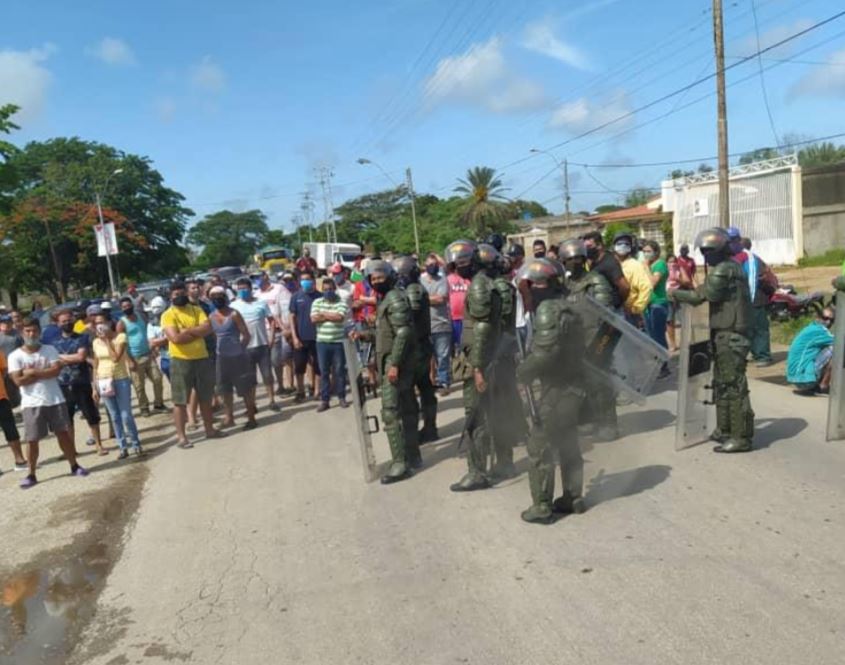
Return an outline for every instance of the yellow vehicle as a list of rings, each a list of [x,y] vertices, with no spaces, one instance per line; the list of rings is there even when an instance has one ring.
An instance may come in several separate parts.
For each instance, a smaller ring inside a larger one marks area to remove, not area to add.
[[[273,274],[284,270],[293,269],[294,265],[293,256],[291,250],[278,246],[271,246],[260,249],[255,256],[255,260],[259,270]]]

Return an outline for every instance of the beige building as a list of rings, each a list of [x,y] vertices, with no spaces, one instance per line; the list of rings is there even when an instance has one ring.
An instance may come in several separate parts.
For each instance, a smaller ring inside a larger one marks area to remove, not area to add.
[[[596,230],[597,226],[594,222],[582,217],[560,215],[527,219],[513,220],[519,227],[519,231],[507,236],[508,242],[521,244],[529,255],[531,246],[535,240],[540,239],[544,241],[547,246],[556,245],[566,240],[580,236],[590,231]]]

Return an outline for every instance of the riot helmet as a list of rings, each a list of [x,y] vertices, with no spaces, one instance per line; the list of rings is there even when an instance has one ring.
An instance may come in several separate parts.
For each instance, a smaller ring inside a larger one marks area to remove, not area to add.
[[[366,273],[366,277],[368,282],[375,292],[383,296],[392,289],[396,282],[396,274],[390,263],[381,259],[373,259],[368,262]]]
[[[714,266],[722,262],[731,256],[733,252],[731,246],[731,239],[727,231],[720,227],[714,227],[700,232],[696,238],[695,246],[701,251],[707,265]]]
[[[448,264],[454,264],[457,274],[464,278],[471,278],[476,272],[478,247],[474,242],[466,240],[457,240],[450,244],[446,249],[444,258]]]
[[[397,276],[397,282],[403,287],[419,281],[420,273],[419,265],[414,257],[406,255],[398,257],[393,260],[392,266]]]
[[[583,240],[577,239],[570,239],[559,245],[559,259],[571,277],[576,279],[585,273],[586,269],[587,253],[587,249]]]
[[[529,309],[534,310],[544,300],[556,298],[561,294],[565,272],[563,266],[556,261],[544,258],[534,258],[527,261],[520,270],[517,278],[518,282],[528,282],[531,303]]]
[[[489,275],[498,272],[501,268],[501,254],[493,245],[485,243],[480,243],[477,248],[476,259],[481,268]]]
[[[488,235],[484,242],[486,244],[491,245],[500,253],[501,253],[505,243],[505,238],[499,233],[493,233]]]

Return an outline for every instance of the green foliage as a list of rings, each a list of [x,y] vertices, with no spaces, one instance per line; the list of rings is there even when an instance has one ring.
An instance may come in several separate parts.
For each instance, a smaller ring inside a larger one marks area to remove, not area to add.
[[[16,187],[18,180],[16,171],[10,161],[18,150],[13,144],[0,139],[0,214],[8,211],[11,205],[11,198],[12,190]],[[0,134],[9,134],[14,130],[20,128],[9,120],[19,108],[14,105],[8,104],[0,107]]]
[[[634,207],[643,205],[651,199],[653,194],[652,190],[645,187],[636,187],[631,189],[626,196],[625,203],[625,207]]]
[[[266,223],[266,215],[259,210],[255,210],[239,213],[224,210],[206,216],[189,230],[187,238],[190,243],[203,248],[194,265],[200,269],[225,266],[238,266],[248,264],[259,247],[265,243],[269,230]]]
[[[802,167],[811,167],[827,165],[839,163],[845,161],[845,146],[836,146],[832,143],[827,142],[810,145],[799,151],[798,155],[799,163]]]
[[[637,235],[636,230],[624,223],[612,223],[607,225],[603,233],[603,239],[605,246],[609,248],[612,247],[613,240],[616,235],[623,232],[632,234],[635,238]]]
[[[821,255],[810,257],[804,257],[798,260],[798,265],[801,267],[836,266],[841,266],[845,261],[845,249],[839,248],[834,248]]]
[[[0,234],[5,244],[6,257],[16,268],[4,284],[11,289],[50,289],[57,298],[73,282],[80,288],[93,285],[102,291],[108,283],[104,260],[97,258],[93,226],[98,223],[94,194],[100,191],[105,221],[115,222],[120,251],[114,262],[122,277],[134,278],[143,274],[159,276],[172,273],[186,263],[187,257],[181,243],[188,217],[194,213],[182,205],[183,196],[165,186],[162,177],[148,158],[125,153],[111,146],[74,138],[57,138],[43,142],[33,142],[14,152],[7,162],[15,170],[17,182],[11,193],[11,204],[6,214],[0,217]]]
[[[605,204],[603,205],[597,206],[595,210],[596,214],[602,214],[619,210],[623,210],[624,206],[613,204]]]
[[[551,214],[544,206],[537,202],[518,199],[518,200],[509,201],[504,204],[504,213],[507,219],[523,219],[525,213],[529,213],[531,218],[545,217]]]
[[[473,167],[467,171],[466,177],[458,180],[459,184],[453,191],[464,195],[465,205],[463,216],[467,226],[474,236],[481,237],[491,232],[498,231],[506,220],[506,212],[503,204],[505,200],[504,193],[505,189],[501,181],[496,175],[495,169],[488,167]]]
[[[800,331],[816,318],[813,316],[804,316],[795,319],[791,319],[780,322],[771,322],[770,327],[770,338],[773,343],[789,346]]]
[[[759,161],[767,160],[776,158],[781,155],[778,149],[769,147],[759,148],[744,154],[740,157],[739,164],[744,165]]]

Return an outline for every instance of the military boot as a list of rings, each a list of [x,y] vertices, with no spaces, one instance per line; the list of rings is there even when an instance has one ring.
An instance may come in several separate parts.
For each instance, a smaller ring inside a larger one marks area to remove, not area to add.
[[[555,520],[554,514],[548,503],[543,503],[545,504],[533,505],[521,513],[521,518],[525,521],[530,523],[547,525],[552,524]]]
[[[390,484],[404,480],[411,477],[414,474],[407,464],[398,461],[392,463],[386,474],[381,479],[381,484]]]
[[[717,426],[710,435],[710,440],[720,444],[725,444],[729,440],[730,424],[731,417],[730,412],[730,402],[723,399],[717,399],[716,404]]]
[[[739,453],[750,452],[753,448],[750,441],[744,441],[731,438],[726,441],[725,443],[714,446],[713,451],[719,453]]]
[[[586,505],[582,496],[573,497],[568,491],[564,491],[562,496],[554,500],[552,505],[552,509],[555,513],[566,514],[581,514],[586,511]]]
[[[454,492],[466,492],[479,490],[489,488],[490,486],[489,482],[485,476],[477,472],[470,471],[458,482],[451,485],[450,490]]]

